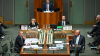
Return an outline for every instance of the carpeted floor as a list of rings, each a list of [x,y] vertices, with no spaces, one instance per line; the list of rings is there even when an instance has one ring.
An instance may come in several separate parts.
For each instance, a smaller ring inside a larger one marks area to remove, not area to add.
[[[95,50],[91,50],[89,46],[87,45],[89,42],[93,42],[94,40],[94,38],[88,38],[87,36],[87,32],[92,30],[92,25],[73,25],[73,28],[76,30],[80,30],[81,32],[81,36],[82,34],[85,38],[85,46],[86,44],[85,48],[85,52],[84,53],[80,53],[80,56],[100,56],[100,54],[96,54],[97,51]],[[8,29],[4,29],[2,28],[5,34],[6,33],[7,34],[4,39],[0,39],[1,44],[0,45],[0,51],[2,51],[2,47],[1,49],[2,44],[7,43],[8,44],[8,48],[10,48],[9,39],[12,39],[14,44],[16,38],[18,34],[19,28],[19,26],[7,25],[7,26],[11,27]],[[10,52],[10,50],[7,51]],[[19,55],[20,54],[16,55],[19,56]]]

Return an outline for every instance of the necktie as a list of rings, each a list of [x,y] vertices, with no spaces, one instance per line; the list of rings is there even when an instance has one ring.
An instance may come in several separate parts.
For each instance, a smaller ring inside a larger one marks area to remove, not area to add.
[[[47,3],[47,12],[48,11],[49,11],[48,7],[49,8]]]
[[[78,36],[76,39],[76,44],[78,44]]]
[[[64,20],[63,22],[63,27],[64,25]]]

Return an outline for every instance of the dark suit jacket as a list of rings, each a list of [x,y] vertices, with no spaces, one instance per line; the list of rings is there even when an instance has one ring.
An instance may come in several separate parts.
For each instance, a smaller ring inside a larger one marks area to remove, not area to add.
[[[0,34],[4,33],[3,32],[0,24]]]
[[[16,51],[20,51],[22,46],[26,44],[24,44],[25,39],[20,39],[22,38],[18,35],[15,41],[15,47],[19,49],[20,50],[16,50]]]
[[[49,10],[52,11],[53,11],[53,4],[51,3],[49,3]],[[44,3],[43,6],[43,11],[46,11],[47,5],[47,3]]]
[[[58,24],[58,26],[62,26],[62,21],[59,21]],[[65,21],[65,25],[68,25],[70,23],[67,21]]]
[[[38,26],[39,27],[37,22],[35,22],[35,26],[34,24],[33,26],[31,22],[28,26],[33,27],[37,27]]]
[[[84,36],[80,35],[80,36],[79,40],[78,45],[81,45],[82,48],[85,44],[85,40]],[[75,35],[73,38],[72,42],[71,43],[72,45],[76,45],[76,40],[77,36]]]

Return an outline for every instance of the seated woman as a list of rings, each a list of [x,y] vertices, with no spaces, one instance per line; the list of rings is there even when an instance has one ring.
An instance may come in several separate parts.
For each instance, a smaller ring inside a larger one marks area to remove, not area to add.
[[[35,27],[38,28],[39,26],[37,22],[36,23],[36,19],[32,19],[30,24],[27,26],[31,27]]]

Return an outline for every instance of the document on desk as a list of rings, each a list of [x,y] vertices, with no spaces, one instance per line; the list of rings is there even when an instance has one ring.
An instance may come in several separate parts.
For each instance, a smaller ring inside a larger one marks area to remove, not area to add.
[[[39,41],[38,38],[27,38],[25,41],[26,45],[28,43],[37,43]]]
[[[63,29],[64,30],[72,30],[72,25],[66,25],[68,26],[64,26]]]
[[[66,45],[70,43],[63,43],[61,44],[66,44]]]
[[[21,30],[27,30],[28,29],[27,25],[21,25]]]
[[[57,49],[57,47],[49,47],[49,49]]]
[[[64,41],[55,41],[55,43],[62,43]]]
[[[32,46],[23,46],[23,48],[30,48]]]
[[[63,47],[63,44],[56,44],[56,47],[62,49],[63,49],[64,45]]]
[[[38,48],[38,45],[31,45],[32,48]]]

